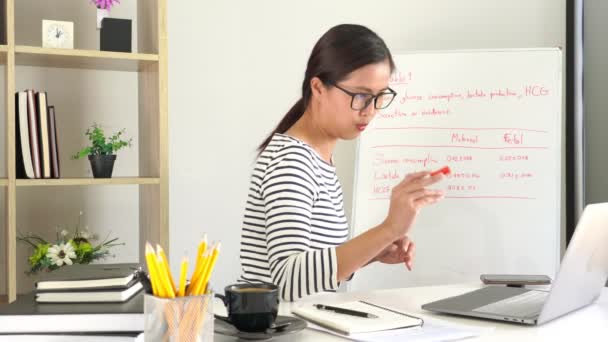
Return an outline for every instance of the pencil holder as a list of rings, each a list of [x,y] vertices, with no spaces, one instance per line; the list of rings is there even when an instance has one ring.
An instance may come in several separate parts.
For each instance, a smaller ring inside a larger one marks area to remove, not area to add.
[[[178,297],[170,299],[157,297],[150,294],[145,294],[144,303],[144,315],[145,319],[144,332],[144,337],[146,341],[196,342],[209,341],[213,341],[214,322],[213,307],[213,293],[205,294],[207,295]]]

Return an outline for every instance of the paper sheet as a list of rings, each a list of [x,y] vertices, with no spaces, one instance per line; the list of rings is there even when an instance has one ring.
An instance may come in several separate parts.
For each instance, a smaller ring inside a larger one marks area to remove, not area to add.
[[[452,341],[474,337],[492,332],[494,328],[481,328],[470,326],[450,323],[435,319],[426,319],[423,327],[400,329],[369,333],[362,333],[345,336],[319,326],[309,322],[308,328],[347,338],[356,341],[368,341],[381,342],[396,341],[421,342]]]

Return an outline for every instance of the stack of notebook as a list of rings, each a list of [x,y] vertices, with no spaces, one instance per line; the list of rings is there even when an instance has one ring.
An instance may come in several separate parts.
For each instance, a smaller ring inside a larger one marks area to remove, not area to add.
[[[41,303],[92,303],[113,302],[118,303],[125,302],[142,290],[142,286],[135,274],[138,264],[105,264],[83,265],[78,264],[61,268],[48,274],[44,279],[36,283],[36,302]]]
[[[138,333],[143,331],[144,323],[142,286],[134,272],[138,264],[101,264],[99,265],[75,265],[64,267],[48,274],[36,284],[36,292],[18,296],[16,301],[7,305],[0,305],[0,334],[43,333],[105,333],[109,332],[124,333]]]

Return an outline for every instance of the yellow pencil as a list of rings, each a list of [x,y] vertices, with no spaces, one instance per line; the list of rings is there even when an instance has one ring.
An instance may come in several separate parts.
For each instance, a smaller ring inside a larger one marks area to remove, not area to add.
[[[195,264],[194,272],[190,280],[190,284],[192,284],[196,282],[200,276],[202,272],[202,268],[204,260],[203,259],[203,255],[205,254],[207,247],[207,238],[206,233],[199,245],[197,253],[197,256]]]
[[[203,279],[202,286],[200,290],[196,289],[198,290],[197,294],[200,295],[205,293],[207,289],[208,282],[210,278],[212,273],[220,251],[221,243],[218,243],[214,249],[210,260],[209,265],[206,270],[205,276]]]
[[[177,292],[177,288],[175,285],[170,269],[169,263],[163,248],[158,244],[157,245],[157,255],[162,258],[163,262],[166,267],[167,272],[168,274],[168,278],[171,286],[174,292]]]
[[[207,266],[211,256],[211,250],[207,250],[203,255],[200,262],[200,269],[198,274],[193,275],[193,280],[191,280],[190,284],[187,291],[188,295],[196,295],[201,285],[204,275],[205,270]]]
[[[183,297],[185,294],[185,290],[186,280],[188,268],[188,259],[185,255],[183,259],[182,259],[180,276],[179,283],[178,296]]]
[[[150,281],[152,286],[153,294],[156,296],[160,296],[159,291],[159,287],[160,285],[158,277],[158,271],[156,265],[155,258],[155,254],[152,246],[147,242],[145,248],[145,256],[147,264]]]
[[[161,256],[157,256],[156,261],[157,259],[157,265],[159,270],[159,274],[160,282],[165,294],[165,298],[175,298],[175,293],[173,289],[169,280],[169,274],[167,268],[167,266]]]
[[[203,238],[199,244],[198,250],[197,253],[197,260],[201,258],[203,254],[206,250],[207,244],[207,237],[206,233],[203,237]]]

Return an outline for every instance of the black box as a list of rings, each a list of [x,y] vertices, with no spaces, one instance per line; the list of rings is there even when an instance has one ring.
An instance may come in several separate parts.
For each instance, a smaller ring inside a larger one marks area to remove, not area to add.
[[[105,51],[130,52],[132,51],[131,44],[132,39],[131,34],[132,31],[131,26],[131,19],[125,19],[109,18],[107,17],[102,19],[102,26],[100,32],[100,50]]]

